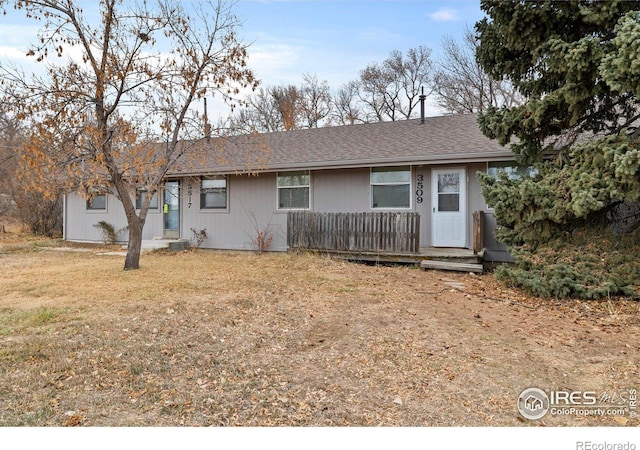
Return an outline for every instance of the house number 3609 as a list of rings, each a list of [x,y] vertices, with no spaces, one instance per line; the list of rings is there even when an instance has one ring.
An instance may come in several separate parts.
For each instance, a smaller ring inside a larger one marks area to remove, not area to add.
[[[415,190],[416,196],[416,202],[419,204],[423,202],[424,184],[423,185],[424,179],[424,175],[418,173],[417,177],[416,192]]]

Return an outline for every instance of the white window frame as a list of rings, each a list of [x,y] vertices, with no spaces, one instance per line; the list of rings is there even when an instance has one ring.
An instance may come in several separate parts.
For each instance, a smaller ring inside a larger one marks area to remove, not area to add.
[[[310,170],[301,170],[297,171],[292,171],[276,172],[276,180],[277,196],[276,194],[277,210],[280,211],[301,211],[310,210],[311,208],[312,189],[311,188],[312,181],[311,179],[312,175]],[[306,206],[301,208],[295,208],[281,207],[280,196],[281,190],[294,189],[299,189],[302,188],[308,188],[308,202]],[[304,185],[303,184],[290,186],[280,186],[280,178],[293,175],[295,174],[303,174],[307,175],[309,180],[308,184]]]
[[[106,189],[101,187],[96,187],[87,189],[86,206],[86,211],[89,212],[100,213],[107,212],[108,208],[108,193]],[[95,199],[97,197],[104,197],[104,207],[100,208],[93,207],[92,203],[92,199]]]
[[[496,180],[498,173],[497,171],[495,175],[490,173],[490,164],[503,164],[502,168],[507,167],[517,167],[518,165],[515,160],[500,160],[498,161],[487,161],[486,166],[486,173],[490,176]],[[491,212],[495,209],[485,201],[486,210]],[[515,179],[520,177],[516,174],[512,176],[512,173],[507,174],[510,179]],[[532,170],[530,168],[530,176]],[[533,169],[534,170],[537,172],[537,170]]]
[[[215,175],[213,176],[204,176],[200,177],[199,188],[199,206],[201,212],[227,212],[229,209],[229,180],[228,176],[224,175]],[[222,180],[222,178],[225,182],[225,207],[209,207],[203,206],[203,181],[208,180]]]
[[[412,190],[413,182],[413,175],[412,166],[408,165],[403,166],[395,166],[373,167],[370,168],[370,206],[371,210],[393,211],[398,210],[408,211],[413,209],[413,199]],[[408,195],[409,199],[409,206],[383,207],[374,206],[374,186],[401,186],[403,185],[408,185],[409,189]],[[387,169],[386,171],[400,172],[402,168],[407,168],[404,171],[408,172],[409,176],[408,182],[374,182],[373,178],[373,174],[383,172]]]
[[[136,210],[140,210],[142,205],[143,197],[148,192],[147,189],[136,189],[135,202],[135,206]],[[157,190],[154,194],[149,206],[149,212],[159,210],[160,206],[158,191]],[[155,200],[155,206],[153,205]]]
[[[521,166],[514,160],[503,160],[499,161],[487,161],[487,167],[486,171],[488,175],[492,176],[493,178],[497,178],[498,172],[494,175],[490,174],[491,164],[502,164],[502,167],[497,168],[499,169],[510,168],[515,168]],[[511,179],[516,179],[520,177],[519,173],[509,172],[508,171],[507,176]],[[533,172],[537,173],[536,169],[530,166],[529,171],[530,176],[534,175]]]

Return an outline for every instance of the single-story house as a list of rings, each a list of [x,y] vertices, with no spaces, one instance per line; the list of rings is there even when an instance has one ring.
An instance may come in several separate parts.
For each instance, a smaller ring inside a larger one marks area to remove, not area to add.
[[[288,251],[287,216],[291,211],[306,211],[320,213],[372,213],[383,212],[418,213],[420,247],[472,248],[472,212],[484,211],[486,259],[501,260],[506,256],[505,248],[492,239],[492,231],[495,226],[491,210],[484,200],[476,174],[514,165],[513,153],[480,133],[476,115],[464,114],[399,121],[349,125],[224,138],[225,156],[220,156],[220,139],[212,139],[205,155],[199,160],[176,169],[167,176],[164,187],[152,204],[144,229],[143,239],[166,238],[192,239],[194,231],[206,229],[207,237],[201,248],[237,250],[255,250],[258,231],[266,231],[269,251]],[[124,211],[116,197],[106,193],[88,201],[85,195],[73,193],[66,196],[64,207],[64,238],[69,241],[98,242],[103,238],[95,223],[105,220],[117,229],[127,226]],[[126,242],[126,231],[118,239]]]

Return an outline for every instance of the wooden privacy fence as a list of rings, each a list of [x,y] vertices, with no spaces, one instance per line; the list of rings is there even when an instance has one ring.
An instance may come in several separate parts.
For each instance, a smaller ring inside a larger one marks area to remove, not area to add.
[[[420,216],[416,213],[323,213],[300,211],[288,212],[287,229],[287,238],[289,249],[308,249],[332,251],[373,252],[404,253],[417,253],[419,249]]]

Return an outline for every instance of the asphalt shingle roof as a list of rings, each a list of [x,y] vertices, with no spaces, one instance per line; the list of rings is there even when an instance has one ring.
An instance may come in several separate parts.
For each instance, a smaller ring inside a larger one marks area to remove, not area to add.
[[[509,149],[484,136],[478,128],[476,114],[425,117],[425,123],[421,124],[419,119],[330,127],[213,139],[207,144],[205,159],[189,168],[188,164],[175,173],[203,174],[208,173],[225,173],[243,171],[263,171],[377,166],[399,164],[422,164],[482,161],[508,158],[512,156]]]

